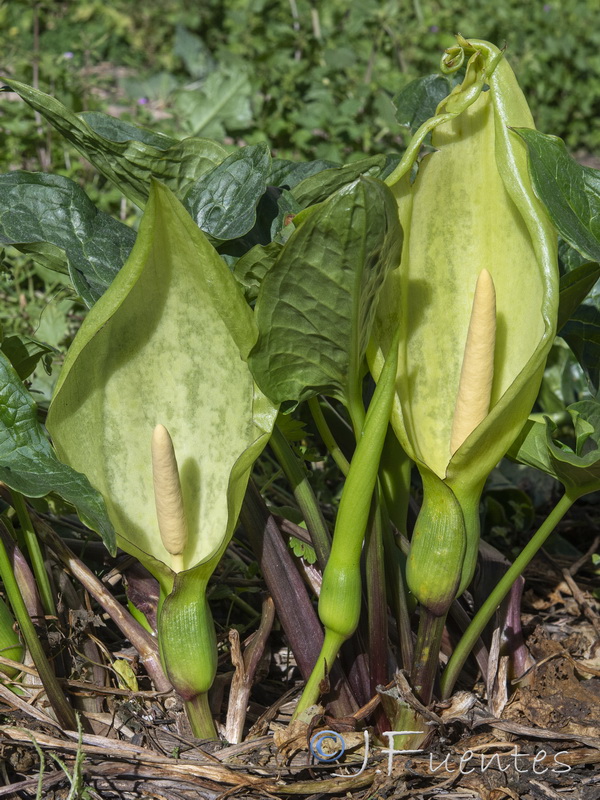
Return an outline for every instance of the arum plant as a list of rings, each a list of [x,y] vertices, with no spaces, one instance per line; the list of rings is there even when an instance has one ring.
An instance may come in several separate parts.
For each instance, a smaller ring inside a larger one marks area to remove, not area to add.
[[[557,235],[533,191],[527,171],[527,152],[512,126],[533,127],[531,114],[513,73],[500,50],[487,42],[458,38],[458,46],[446,52],[442,69],[450,72],[468,57],[464,80],[439,105],[435,115],[418,131],[405,159],[387,180],[397,199],[399,216],[405,235],[400,267],[390,275],[379,308],[375,339],[381,352],[370,356],[375,375],[380,371],[382,356],[399,327],[400,335],[397,393],[392,412],[392,426],[405,451],[418,467],[423,481],[423,503],[412,537],[405,576],[410,590],[419,603],[420,626],[411,674],[413,687],[425,705],[431,701],[443,626],[451,603],[469,585],[474,573],[479,537],[479,499],[487,476],[515,439],[532,409],[555,332],[558,300]],[[411,183],[410,162],[426,131],[432,131],[433,153],[420,160],[416,177]],[[411,725],[410,709],[397,725]]]
[[[558,286],[556,227],[584,259],[598,260],[596,173],[578,173],[557,141],[534,132],[530,111],[502,51],[487,42],[460,38],[442,60],[442,73],[453,75],[464,66],[463,79],[427,78],[426,99],[399,116],[414,122],[414,136],[384,182],[385,158],[376,155],[341,166],[273,161],[265,144],[229,152],[205,139],[173,140],[98,114],[75,115],[51,97],[13,80],[8,85],[77,146],[104,176],[144,210],[138,234],[95,208],[81,188],[64,178],[18,173],[0,177],[0,206],[16,211],[0,215],[0,240],[68,275],[90,312],[69,350],[46,421],[63,465],[58,465],[19,373],[8,373],[0,421],[8,420],[0,477],[18,498],[61,492],[114,551],[113,526],[120,546],[141,561],[160,583],[158,635],[164,670],[185,701],[194,732],[203,738],[216,735],[206,698],[216,670],[215,633],[206,599],[207,584],[232,536],[253,464],[268,441],[291,487],[323,571],[318,610],[324,630],[322,639],[310,600],[293,566],[268,508],[270,484],[258,498],[259,470],[245,504],[243,521],[307,683],[297,715],[318,700],[340,650],[367,657],[373,680],[334,679],[339,709],[352,714],[363,690],[373,692],[388,666],[386,601],[396,614],[402,664],[422,705],[434,698],[441,638],[449,610],[473,579],[480,535],[479,502],[485,480],[504,454],[555,475],[566,485],[565,496],[468,626],[441,679],[441,695],[449,696],[466,657],[501,599],[574,498],[597,487],[598,416],[596,407],[574,407],[575,449],[556,443],[550,423],[530,416],[559,322],[582,347],[589,333],[579,304],[598,276],[598,264],[575,264]],[[295,458],[281,423],[273,431],[277,410],[290,413],[307,401],[322,443],[345,478],[332,536],[305,463]],[[415,464],[423,481],[423,501],[410,537],[394,538],[390,520],[407,536],[410,471]],[[406,704],[389,705],[393,729],[420,729],[410,745],[423,741],[425,725]],[[354,441],[336,441],[318,396],[330,398]],[[34,478],[16,468],[28,445]],[[416,606],[420,624],[415,642],[409,626]],[[599,366],[582,359],[589,378],[597,379]],[[569,175],[571,185],[551,185]]]
[[[321,652],[295,713],[299,713],[317,701],[321,682],[328,673],[342,645],[358,627],[361,608],[361,554],[383,445],[388,426],[397,364],[397,342],[389,346],[390,357],[366,415],[362,395],[365,356],[375,310],[385,276],[399,258],[402,238],[392,194],[383,183],[363,176],[330,196],[326,201],[306,210],[273,266],[263,280],[255,308],[260,335],[251,355],[251,364],[260,386],[275,401],[292,406],[321,392],[339,400],[347,410],[358,442],[348,472],[336,520],[332,546],[325,566],[318,611],[326,634]],[[299,268],[311,283],[298,283]],[[329,258],[323,259],[324,247]]]
[[[252,314],[227,267],[169,189],[156,183],[152,188],[134,248],[118,276],[90,312],[72,344],[58,382],[48,416],[48,426],[60,457],[87,477],[102,494],[122,548],[138,558],[159,581],[161,592],[158,633],[161,655],[167,675],[184,700],[195,735],[206,738],[216,736],[206,698],[216,672],[215,632],[206,598],[206,585],[233,533],[252,464],[268,439],[277,410],[255,386],[246,359],[257,336]]]

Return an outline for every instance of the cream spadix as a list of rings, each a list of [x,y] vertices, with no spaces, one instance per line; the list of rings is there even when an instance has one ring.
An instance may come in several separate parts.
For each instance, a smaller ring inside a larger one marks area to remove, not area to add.
[[[183,554],[188,538],[188,532],[178,467],[172,439],[166,427],[160,423],[154,428],[151,444],[153,483],[157,518],[160,535],[165,548],[172,556],[171,567],[176,572],[183,570]]]
[[[489,412],[494,372],[494,357],[496,330],[496,300],[494,282],[487,269],[483,269],[478,276],[465,347],[452,426],[450,456],[454,454],[477,426],[485,419]]]

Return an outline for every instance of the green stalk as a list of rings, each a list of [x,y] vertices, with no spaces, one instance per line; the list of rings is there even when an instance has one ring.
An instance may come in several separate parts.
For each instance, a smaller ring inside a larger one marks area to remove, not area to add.
[[[347,637],[339,634],[326,627],[324,641],[316,663],[306,684],[303,693],[295,710],[292,720],[296,719],[300,713],[316,703],[323,692],[322,682],[327,679],[340,649]]]
[[[496,586],[473,619],[457,645],[445,669],[441,682],[442,698],[449,697],[462,668],[468,656],[485,627],[502,601],[510,590],[514,582],[522,573],[560,521],[573,504],[584,492],[568,488],[563,496],[503,577]]]
[[[361,602],[360,558],[380,459],[395,391],[399,330],[393,340],[366,416],[363,433],[358,437],[357,445],[345,483],[338,511],[331,553],[324,572],[319,603],[319,615],[325,628],[325,637],[321,654],[295,711],[294,717],[318,700],[325,667],[330,668],[343,642],[353,634],[359,622]]]
[[[348,461],[336,441],[326,420],[317,396],[308,399],[308,405],[312,416],[320,436],[325,446],[343,475],[347,476],[350,466]]]
[[[208,693],[200,693],[190,700],[183,701],[187,717],[195,737],[201,739],[214,740],[218,738],[216,732],[209,704]]]
[[[64,694],[38,638],[34,627],[25,605],[12,569],[9,557],[3,542],[0,537],[0,576],[4,585],[7,596],[19,625],[21,633],[32,658],[53,710],[61,727],[68,730],[77,730],[77,719],[74,711]]]
[[[161,659],[167,675],[177,693],[182,697],[193,733],[198,739],[218,739],[208,704],[208,693],[213,683],[217,668],[217,645],[215,628],[206,595],[208,580],[212,571],[212,566],[209,562],[195,569],[177,574],[172,591],[166,597],[161,586],[157,626]]]
[[[39,594],[45,614],[49,616],[57,617],[57,611],[51,586],[37,535],[35,531],[23,496],[15,491],[11,491],[12,504],[17,514],[25,543],[29,554]]]
[[[406,559],[396,543],[389,523],[384,522],[383,537],[386,571],[386,577],[391,608],[393,609],[400,643],[401,664],[404,669],[409,669],[413,661],[414,649],[413,645],[409,611],[404,577],[406,566]]]
[[[439,663],[439,655],[441,647],[441,642],[447,614],[438,617],[421,605],[419,612],[420,616],[419,627],[411,675],[411,683],[414,691],[425,707],[431,702],[435,680]]]
[[[366,546],[366,567],[369,670],[371,696],[376,695],[376,686],[388,684],[388,625],[385,565],[383,538],[383,522],[380,502],[373,502],[373,511],[367,535]],[[377,725],[381,733],[388,728],[381,706],[376,713]],[[378,500],[381,496],[381,492],[377,491],[375,496]]]
[[[330,535],[319,505],[307,476],[284,435],[276,423],[269,443],[275,456],[292,487],[294,495],[302,513],[314,547],[320,567],[323,571],[328,560],[331,547]]]

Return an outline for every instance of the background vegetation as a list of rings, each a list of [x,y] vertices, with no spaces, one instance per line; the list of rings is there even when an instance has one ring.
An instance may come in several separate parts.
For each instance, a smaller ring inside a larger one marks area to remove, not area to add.
[[[436,71],[442,49],[452,44],[454,32],[507,44],[510,60],[526,93],[540,129],[563,137],[572,151],[594,151],[600,147],[600,129],[585,122],[600,115],[600,35],[596,0],[558,0],[548,3],[513,0],[482,0],[459,12],[455,0],[365,0],[355,4],[334,0],[319,2],[304,0],[164,0],[159,4],[117,0],[109,4],[100,0],[52,1],[12,0],[0,4],[0,28],[3,32],[0,63],[2,73],[52,93],[75,110],[102,109],[180,135],[202,135],[252,143],[266,139],[277,155],[346,160],[358,152],[394,152],[401,143],[394,115],[393,96],[413,78]],[[1,167],[24,166],[30,168],[71,167],[61,145],[46,142],[48,152],[40,152],[38,124],[23,103],[1,103],[0,130],[6,140]]]
[[[102,0],[6,0],[0,3],[0,74],[40,87],[77,111],[98,109],[179,137],[194,135],[213,137],[230,144],[268,142],[275,156],[346,162],[367,153],[399,153],[407,137],[395,119],[394,96],[413,78],[437,71],[442,50],[453,43],[455,31],[508,45],[509,57],[542,131],[562,136],[572,152],[588,156],[600,153],[600,129],[587,121],[600,118],[600,28],[597,24],[597,0],[558,0],[548,3],[513,0],[482,0],[459,12],[455,0],[364,0],[360,3],[312,0],[162,0],[161,4],[121,0],[107,3]],[[15,169],[55,172],[77,180],[100,208],[135,226],[137,211],[16,95],[0,94],[0,173]],[[82,309],[67,292],[59,274],[49,272],[9,250],[0,259],[6,270],[0,280],[0,321],[7,329],[34,336],[58,349],[54,364],[80,321]],[[33,387],[44,406],[58,371],[50,376],[37,369]]]

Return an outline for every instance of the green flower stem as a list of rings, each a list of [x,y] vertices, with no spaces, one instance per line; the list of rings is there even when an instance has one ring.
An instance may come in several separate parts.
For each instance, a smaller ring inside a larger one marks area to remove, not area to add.
[[[162,588],[158,611],[157,628],[161,659],[168,677],[177,693],[182,697],[193,733],[199,738],[218,739],[208,704],[208,694],[217,672],[217,643],[215,627],[206,595],[207,584],[214,567],[210,561],[189,571],[177,574],[172,591],[167,595]]]
[[[308,405],[315,424],[323,442],[338,467],[344,476],[347,476],[350,466],[348,461],[336,441],[326,420],[320,405],[318,397],[313,397],[308,400]]]
[[[16,581],[5,545],[0,538],[0,576],[4,585],[7,596],[30,654],[32,658],[53,710],[60,725],[67,730],[77,730],[77,720],[74,710],[70,705],[55,675],[39,640]]]
[[[25,543],[29,554],[39,594],[45,614],[56,617],[57,611],[50,582],[44,561],[44,557],[41,550],[38,537],[35,531],[23,496],[15,491],[11,491],[12,504],[17,514]]]
[[[184,702],[186,713],[194,736],[199,739],[214,740],[218,738],[216,733],[208,699],[208,693],[202,693],[197,695],[193,698]]]
[[[383,521],[380,503],[373,503],[373,510],[366,540],[366,574],[369,652],[369,672],[371,697],[375,695],[377,686],[388,684],[388,621],[385,566],[383,538]],[[377,713],[377,727],[382,731],[388,729],[383,712],[380,707]],[[376,496],[381,498],[381,492],[377,491]]]
[[[383,446],[394,395],[398,356],[399,329],[393,340],[366,416],[363,432],[359,438],[344,487],[338,511],[331,554],[324,571],[319,604],[319,615],[325,629],[325,639],[321,653],[297,707],[295,716],[317,701],[319,697],[321,682],[334,660],[342,643],[354,633],[359,621],[362,595],[361,588],[360,560]]]
[[[321,685],[327,680],[339,651],[347,637],[339,634],[330,629],[326,629],[324,640],[319,656],[297,706],[292,719],[296,719],[304,710],[317,703],[320,695],[324,693],[325,687]]]
[[[270,445],[276,458],[292,487],[294,495],[305,520],[318,560],[320,568],[324,571],[331,549],[331,538],[319,505],[305,471],[294,454],[286,438],[277,425],[274,426],[270,441]]]
[[[442,698],[449,697],[462,668],[468,656],[485,627],[502,601],[510,590],[514,582],[522,573],[571,506],[585,492],[573,489],[568,489],[547,518],[496,586],[473,619],[454,650],[445,670],[441,682]]]
[[[414,692],[426,707],[432,700],[434,684],[439,664],[439,656],[442,637],[446,619],[446,613],[438,617],[421,604],[420,609],[420,619],[411,677],[411,682]]]
[[[407,522],[410,498],[410,489],[411,475],[413,463],[400,444],[392,428],[388,427],[379,470],[379,478],[389,516],[395,527],[405,534],[407,530]]]
[[[384,523],[384,536],[383,540],[385,556],[386,576],[390,605],[393,610],[399,636],[402,667],[408,670],[413,661],[414,650],[410,622],[410,618],[404,577],[406,566],[406,558],[396,543],[390,525]]]

